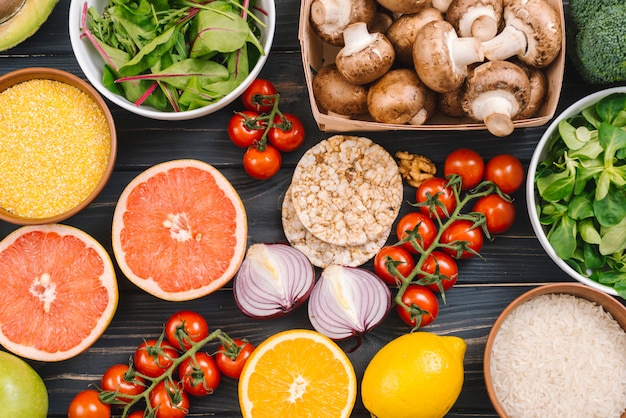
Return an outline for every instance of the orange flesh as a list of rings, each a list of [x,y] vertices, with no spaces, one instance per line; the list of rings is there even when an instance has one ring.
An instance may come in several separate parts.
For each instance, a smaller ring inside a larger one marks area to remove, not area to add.
[[[92,332],[109,303],[108,292],[102,284],[101,276],[105,271],[105,266],[97,251],[85,245],[83,241],[71,235],[62,236],[53,232],[34,231],[23,235],[0,254],[0,311],[0,320],[1,332],[11,341],[51,353],[68,350],[76,346]]]
[[[155,175],[136,187],[128,197],[123,218],[124,226],[120,234],[121,247],[125,254],[125,260],[134,274],[143,279],[153,279],[164,291],[174,292],[200,288],[221,277],[228,268],[237,248],[236,225],[237,212],[232,202],[218,186],[212,174],[194,167],[172,169]]]

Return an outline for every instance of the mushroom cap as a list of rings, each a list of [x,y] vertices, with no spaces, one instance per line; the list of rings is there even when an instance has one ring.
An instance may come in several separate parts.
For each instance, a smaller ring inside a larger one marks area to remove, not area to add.
[[[349,25],[344,31],[345,46],[338,53],[335,58],[335,64],[344,78],[350,83],[360,85],[371,83],[387,72],[393,65],[395,58],[395,52],[392,45],[386,37],[381,33],[374,33],[370,34],[367,30],[366,24],[361,22]]]
[[[431,0],[376,0],[381,6],[394,13],[403,14],[411,14],[416,13],[423,9],[431,4]]]
[[[491,133],[497,136],[506,136],[513,132],[513,124],[512,119],[526,107],[530,98],[530,82],[527,75],[519,66],[507,61],[488,61],[474,68],[465,81],[465,88],[461,103],[464,110],[468,116],[475,120],[484,122]]]
[[[367,100],[369,113],[375,120],[382,123],[399,124],[410,123],[425,107],[432,114],[431,108],[434,101],[434,93],[427,88],[420,80],[414,70],[401,68],[389,71],[372,85],[368,92]],[[425,118],[421,117],[421,123],[425,122]]]
[[[419,12],[411,14],[402,15],[393,22],[385,34],[395,49],[396,61],[404,64],[413,65],[413,46],[419,29],[427,23],[434,20],[443,20],[443,15],[439,10],[432,7],[427,7]]]
[[[377,5],[376,0],[313,0],[310,9],[310,26],[315,34],[328,44],[336,46],[344,46],[343,34],[343,30],[350,24],[358,22],[364,22],[369,25],[374,19],[377,9]]]
[[[520,62],[521,63],[515,63],[521,67],[526,73],[529,78],[530,84],[530,97],[527,104],[515,118],[519,120],[534,117],[539,111],[543,105],[548,89],[548,80],[543,70],[527,66]]]
[[[446,20],[454,26],[459,36],[464,37],[474,36],[483,41],[493,38],[498,32],[503,22],[503,7],[502,0],[453,0],[446,12]]]
[[[326,110],[335,114],[347,117],[355,117],[361,115],[367,114],[367,87],[363,86],[354,85],[346,81],[341,75],[335,64],[330,64],[321,68],[313,78],[312,86],[313,94],[319,106]]]
[[[444,114],[450,117],[455,118],[461,118],[466,116],[461,103],[463,93],[463,89],[459,87],[459,89],[449,92],[439,94],[437,99],[438,103],[437,105],[439,110]]]

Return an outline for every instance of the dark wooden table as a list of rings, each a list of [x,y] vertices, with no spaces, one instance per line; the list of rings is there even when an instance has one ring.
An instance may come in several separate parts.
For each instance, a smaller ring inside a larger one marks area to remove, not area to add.
[[[319,130],[311,114],[297,35],[299,8],[298,0],[277,0],[277,27],[273,47],[261,76],[272,81],[281,93],[281,109],[299,115],[307,131],[307,141],[300,150],[285,155],[282,170],[273,178],[262,183],[247,176],[241,165],[242,151],[229,141],[225,128],[233,111],[243,109],[238,102],[212,115],[195,120],[178,122],[158,121],[139,117],[110,104],[120,140],[115,172],[101,195],[85,210],[66,221],[96,237],[111,252],[111,221],[116,201],[124,186],[141,171],[159,162],[180,158],[199,158],[215,166],[232,182],[243,199],[249,218],[249,243],[284,241],[280,217],[280,205],[296,163],[306,149],[330,135]],[[473,259],[460,262],[460,277],[457,286],[447,293],[447,304],[442,306],[437,320],[425,330],[444,335],[454,335],[464,338],[467,343],[465,362],[465,381],[462,393],[448,416],[455,417],[496,416],[486,393],[483,375],[483,354],[487,335],[500,312],[517,296],[539,284],[571,280],[545,254],[534,235],[526,211],[526,201],[522,190],[514,194],[518,214],[515,225],[505,234],[486,244],[482,252],[484,259]],[[247,338],[256,345],[277,331],[293,328],[311,328],[304,308],[282,319],[254,321],[241,314],[234,303],[232,289],[228,286],[206,297],[191,302],[165,302],[138,290],[118,271],[120,298],[117,313],[104,335],[88,350],[75,358],[57,363],[31,363],[42,376],[48,388],[50,401],[49,417],[66,416],[68,404],[78,392],[97,382],[107,367],[115,363],[125,362],[142,339],[158,336],[164,321],[172,313],[181,309],[194,309],[206,315],[212,328],[221,328],[233,336]],[[526,165],[546,126],[517,130],[508,138],[495,138],[485,131],[395,132],[359,133],[369,137],[392,153],[403,149],[429,156],[441,171],[445,156],[457,147],[471,147],[488,159],[500,153],[513,153]],[[0,73],[26,67],[42,66],[62,69],[84,77],[72,53],[68,32],[68,0],[61,0],[48,20],[35,35],[18,46],[0,53]],[[215,394],[206,398],[193,400],[190,416],[208,416],[231,417],[240,416],[236,381],[224,378]],[[383,344],[409,330],[392,314],[365,339],[364,345],[349,356],[360,379],[369,360]],[[558,112],[586,94],[602,88],[581,83],[568,62]],[[369,417],[358,397],[353,417]],[[17,227],[3,222],[0,226],[0,238]],[[407,187],[406,196],[411,199],[413,191]]]

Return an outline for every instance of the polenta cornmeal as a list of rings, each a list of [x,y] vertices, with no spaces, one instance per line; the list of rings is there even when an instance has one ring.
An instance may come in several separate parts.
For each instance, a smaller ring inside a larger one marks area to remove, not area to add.
[[[75,207],[88,197],[98,184],[106,171],[110,150],[110,133],[105,114],[90,97],[79,89],[63,82],[45,79],[34,79],[17,84],[0,93],[0,207],[18,216],[39,219],[61,214]]]

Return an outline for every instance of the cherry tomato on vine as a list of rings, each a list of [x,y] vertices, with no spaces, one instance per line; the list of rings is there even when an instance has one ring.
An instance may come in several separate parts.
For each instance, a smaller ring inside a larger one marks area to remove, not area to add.
[[[275,86],[268,80],[257,78],[250,85],[243,93],[241,97],[241,101],[246,109],[256,111],[262,113],[266,113],[272,110],[274,102],[274,98],[264,97],[262,96],[271,96],[276,95],[277,92]]]
[[[216,362],[212,356],[204,352],[196,352],[193,357],[188,357],[180,364],[179,371],[179,377],[185,392],[191,395],[199,397],[205,396],[213,393],[217,388],[220,382],[221,376]]]
[[[439,275],[440,279],[441,289],[436,282],[427,285],[428,288],[435,292],[440,292],[442,288],[445,291],[451,288],[456,284],[458,277],[458,266],[455,260],[449,255],[441,251],[432,251],[423,263],[421,267],[421,270],[428,274]],[[420,273],[419,277],[424,277]]]
[[[179,358],[179,353],[177,349],[172,346],[165,340],[161,341],[160,345],[158,340],[150,339],[152,340],[146,340],[139,345],[134,354],[134,366],[138,372],[150,377],[160,377],[172,364],[174,359]]]
[[[189,412],[190,401],[188,395],[181,389],[175,386],[170,379],[165,379],[157,384],[150,393],[149,398],[150,405],[155,411],[155,418],[184,418]]]
[[[145,380],[139,376],[136,376],[133,370],[131,370],[128,364],[114,364],[106,370],[101,379],[101,388],[106,391],[117,393],[120,395],[140,395],[146,388]],[[116,396],[116,399],[121,402],[127,403],[131,401],[131,398],[122,396]]]
[[[448,180],[438,177],[434,177],[426,180],[419,186],[416,192],[416,197],[417,203],[421,203],[429,201],[429,195],[431,200],[434,199],[438,200],[440,204],[437,204],[432,208],[427,204],[418,208],[423,212],[433,218],[437,216],[441,219],[447,218],[452,213],[456,207],[457,202],[451,187],[447,186]],[[445,212],[441,206],[445,207]]]
[[[399,241],[403,240],[409,235],[409,231],[417,230],[416,243],[423,249],[427,249],[433,242],[437,234],[437,227],[431,218],[426,213],[416,211],[414,212],[410,212],[400,218],[396,226],[396,235]],[[410,253],[417,254],[418,251],[409,240],[401,245]]]
[[[259,180],[265,180],[270,178],[278,172],[282,163],[282,158],[280,153],[274,146],[267,144],[264,149],[261,150],[254,146],[248,148],[244,154],[243,159],[243,165],[246,172],[252,177]]]
[[[219,348],[215,356],[215,358],[218,367],[222,374],[234,379],[238,379],[240,377],[242,370],[250,355],[255,349],[254,345],[244,340],[235,338],[233,341],[237,347],[228,347],[223,343]],[[232,358],[228,353],[233,353],[237,351],[236,357]]]
[[[274,126],[268,131],[268,139],[270,143],[280,151],[285,152],[290,152],[295,150],[301,146],[305,139],[305,131],[301,122],[297,116],[289,113],[284,113],[283,116],[285,120],[283,121],[279,114],[274,117]],[[285,129],[282,129],[280,126],[284,121]]]
[[[200,314],[196,312],[187,310],[181,310],[171,315],[166,322],[164,329],[165,336],[170,345],[179,350],[187,350],[192,347],[192,342],[198,342],[208,337],[209,333],[209,326],[205,318]]]
[[[396,310],[401,319],[408,325],[415,327],[424,327],[430,324],[437,318],[439,311],[439,303],[434,292],[427,287],[416,284],[410,284],[405,290],[401,299],[403,303],[410,307],[415,304],[416,312],[412,313],[400,305],[396,305]]]
[[[111,418],[111,409],[110,405],[102,403],[99,399],[99,391],[92,389],[88,389],[78,393],[71,402],[68,409],[68,418]]]
[[[460,148],[449,154],[445,160],[444,165],[444,176],[447,177],[453,174],[457,174],[462,178],[461,190],[469,190],[476,186],[483,180],[485,165],[483,158],[476,151],[466,148]]]
[[[144,411],[138,410],[127,415],[127,418],[145,418]]]
[[[463,219],[452,222],[445,230],[444,230],[439,241],[443,244],[450,244],[456,241],[465,241],[466,247],[478,253],[482,248],[484,239],[482,231],[480,227],[474,227],[473,222]],[[457,251],[447,247],[443,247],[443,251],[456,258],[467,259],[476,255],[464,248],[459,258]]]
[[[516,212],[514,204],[510,201],[504,199],[497,194],[489,194],[491,195],[484,196],[477,200],[473,208],[473,211],[483,213],[485,216],[487,229],[490,234],[499,234],[505,232],[514,224]]]
[[[387,259],[390,258],[395,262],[397,270],[405,277],[411,273],[415,266],[415,262],[410,252],[401,246],[384,246],[376,255],[374,261],[374,269],[377,275],[386,283],[391,286],[396,286],[398,280],[389,270],[387,266]]]
[[[229,121],[227,128],[228,135],[232,142],[236,145],[243,148],[247,148],[257,143],[262,138],[264,131],[264,126],[267,126],[266,121],[258,121],[253,124],[255,125],[250,126],[249,122],[259,116],[259,113],[254,111],[246,110],[234,114]],[[260,129],[254,129],[257,125]]]
[[[524,182],[524,169],[519,159],[512,155],[508,154],[501,154],[494,157],[487,162],[485,169],[485,180],[491,181],[497,185],[503,193],[509,194],[518,190]]]

